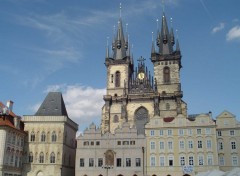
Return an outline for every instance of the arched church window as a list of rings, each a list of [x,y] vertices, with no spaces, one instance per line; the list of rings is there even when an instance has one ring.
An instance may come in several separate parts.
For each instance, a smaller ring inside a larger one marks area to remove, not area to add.
[[[113,77],[114,77],[112,73],[111,75],[111,83],[113,83]]]
[[[135,112],[135,117],[136,125],[138,133],[139,134],[145,134],[144,127],[145,129],[145,125],[148,121],[148,112],[146,108],[142,107],[138,108]]]
[[[31,132],[30,139],[31,142],[34,142],[35,140],[35,133],[33,132]]]
[[[164,67],[163,72],[164,79],[163,77],[164,80],[164,83],[170,83],[170,68],[168,67]]]
[[[33,153],[31,151],[29,154],[29,163],[33,162]]]
[[[55,163],[55,155],[53,151],[50,156],[50,163]]]
[[[57,136],[55,131],[53,131],[52,134],[52,142],[56,142],[57,140]]]
[[[42,132],[41,135],[41,142],[45,142],[46,140],[46,136],[45,132]]]
[[[114,124],[115,123],[118,123],[119,122],[119,118],[116,114],[113,119]]]
[[[118,70],[115,74],[115,87],[120,87],[120,78],[121,76],[119,71]]]
[[[44,163],[44,155],[42,151],[39,156],[39,163]]]

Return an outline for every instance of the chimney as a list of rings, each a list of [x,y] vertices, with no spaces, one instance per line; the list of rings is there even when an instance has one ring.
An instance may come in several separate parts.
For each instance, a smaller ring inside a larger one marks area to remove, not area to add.
[[[13,106],[13,104],[14,102],[10,100],[8,102],[7,100],[7,105],[6,105],[8,108],[10,112],[12,112]]]

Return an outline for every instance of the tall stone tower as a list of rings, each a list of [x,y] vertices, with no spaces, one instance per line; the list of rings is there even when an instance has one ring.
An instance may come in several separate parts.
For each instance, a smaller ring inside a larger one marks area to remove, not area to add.
[[[155,47],[154,40],[152,44],[151,56],[151,60],[154,66],[154,78],[157,83],[157,90],[159,95],[160,101],[161,117],[171,116],[173,117],[179,114],[186,114],[186,104],[182,100],[183,93],[181,89],[180,74],[180,70],[182,66],[181,63],[181,54],[178,40],[176,40],[176,46],[174,50],[175,41],[174,34],[172,26],[169,32],[166,18],[165,13],[163,13],[161,31],[157,31],[157,36],[156,40],[157,48],[156,50]]]
[[[105,63],[107,70],[107,91],[104,97],[105,104],[102,110],[102,133],[109,132],[113,133],[116,128],[121,127],[124,122],[129,122],[132,126],[134,125],[138,128],[138,133],[144,134],[144,126],[153,116],[159,116],[163,118],[168,117],[175,117],[179,114],[186,114],[186,105],[182,100],[183,94],[181,90],[180,76],[181,62],[181,53],[177,39],[176,44],[176,48],[174,49],[175,40],[174,37],[173,28],[169,31],[165,15],[163,13],[161,31],[157,35],[157,42],[158,50],[156,51],[154,42],[152,43],[151,60],[154,66],[154,76],[153,78],[145,65],[145,60],[142,56],[137,60],[138,64],[134,70],[134,63],[129,48],[128,34],[124,37],[121,17],[119,20],[116,34],[113,38],[112,49],[112,55],[109,54],[109,46],[107,49]]]

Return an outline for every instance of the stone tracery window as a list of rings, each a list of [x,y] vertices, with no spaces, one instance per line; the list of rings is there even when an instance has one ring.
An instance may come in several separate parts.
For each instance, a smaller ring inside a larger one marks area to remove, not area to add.
[[[57,140],[57,136],[55,131],[53,131],[52,134],[52,142],[56,142]]]
[[[45,142],[46,140],[46,136],[45,132],[42,132],[41,135],[41,142]]]
[[[121,75],[119,71],[118,70],[115,74],[115,87],[120,87],[120,79]]]
[[[118,123],[119,122],[119,118],[116,114],[113,119],[114,124],[115,123]]]
[[[148,121],[148,112],[146,108],[142,107],[138,108],[135,112],[135,117],[136,125],[138,133],[139,134],[143,134],[146,132],[144,131],[145,125]]]
[[[31,132],[30,139],[31,142],[34,142],[35,140],[35,133],[33,132]]]
[[[163,72],[163,79],[164,83],[170,83],[170,68],[168,67],[164,67]]]
[[[29,163],[33,162],[33,153],[31,151],[29,154]]]
[[[55,155],[53,151],[50,156],[50,163],[55,163]]]
[[[44,163],[44,155],[42,151],[39,156],[39,163]]]

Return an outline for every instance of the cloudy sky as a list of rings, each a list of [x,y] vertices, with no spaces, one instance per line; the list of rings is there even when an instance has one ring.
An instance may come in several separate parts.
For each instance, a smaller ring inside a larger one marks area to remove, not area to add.
[[[152,68],[150,58],[152,31],[155,36],[158,26],[157,19],[161,19],[163,11],[162,0],[90,0],[86,1],[74,0],[0,0],[0,56],[1,60],[0,71],[0,101],[5,102],[9,100],[14,100],[14,113],[21,115],[33,115],[49,91],[62,91],[68,113],[72,119],[78,123],[80,131],[84,129],[93,121],[100,125],[101,109],[104,103],[102,98],[105,93],[106,81],[106,69],[104,63],[107,38],[111,41],[119,16],[119,4],[122,3],[122,15],[123,23],[126,24],[135,61],[141,56],[145,57],[148,65]],[[165,11],[170,27],[170,18],[173,18],[173,27],[178,30],[178,36],[182,53],[182,61],[183,67],[181,71],[182,90],[184,91],[184,100],[188,105],[188,114],[205,113],[212,110],[214,118],[224,110],[230,111],[240,119],[240,97],[239,93],[240,87],[240,14],[239,10],[240,0],[165,0]]]

